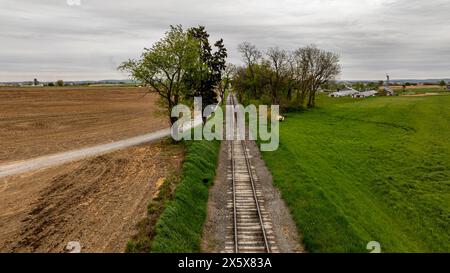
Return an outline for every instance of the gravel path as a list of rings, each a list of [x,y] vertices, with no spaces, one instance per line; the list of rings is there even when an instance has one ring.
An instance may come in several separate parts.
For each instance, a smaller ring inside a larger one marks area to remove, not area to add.
[[[106,144],[99,145],[92,147],[75,150],[51,155],[44,156],[11,164],[1,165],[0,168],[0,178],[12,175],[15,175],[48,167],[55,166],[85,158],[95,156],[114,151],[132,146],[154,141],[165,137],[170,136],[170,129],[165,129],[156,132],[131,138]]]
[[[55,166],[89,157],[97,156],[141,144],[148,143],[167,137],[171,136],[171,128],[160,130],[155,132],[105,144],[55,154],[39,157],[10,164],[0,165],[0,178],[8,176],[21,174],[27,172],[45,168]],[[183,126],[185,131],[200,124],[202,120],[198,118],[191,124],[188,123]]]

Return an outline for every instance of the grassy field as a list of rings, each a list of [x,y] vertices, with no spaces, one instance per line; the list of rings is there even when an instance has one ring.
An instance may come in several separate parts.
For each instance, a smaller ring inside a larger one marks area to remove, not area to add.
[[[368,252],[365,245],[370,241],[379,241],[383,252],[450,252],[450,95],[429,97],[382,97],[357,100],[347,98],[333,99],[321,96],[318,109],[305,112],[288,114],[287,121],[280,127],[281,141],[279,150],[262,154],[273,175],[275,184],[281,191],[303,236],[308,252]]]

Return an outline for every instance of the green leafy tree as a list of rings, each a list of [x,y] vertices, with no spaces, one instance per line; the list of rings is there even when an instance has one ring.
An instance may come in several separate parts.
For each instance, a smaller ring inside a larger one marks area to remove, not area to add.
[[[443,80],[441,80],[439,85],[443,88],[446,86],[446,82]]]
[[[183,29],[181,25],[171,26],[162,39],[157,42],[150,48],[146,48],[142,54],[140,59],[134,60],[129,60],[123,63],[119,67],[120,70],[129,72],[133,78],[149,88],[153,92],[159,94],[161,103],[165,108],[171,124],[172,124],[178,119],[170,117],[172,108],[190,95],[192,91],[186,84],[186,77],[199,66],[200,54],[197,41]]]
[[[63,80],[60,80],[56,81],[56,86],[62,87],[63,85],[64,87],[64,81]]]
[[[354,83],[352,86],[353,88],[359,91],[363,91],[365,88],[365,84],[362,82],[356,82],[358,83]]]

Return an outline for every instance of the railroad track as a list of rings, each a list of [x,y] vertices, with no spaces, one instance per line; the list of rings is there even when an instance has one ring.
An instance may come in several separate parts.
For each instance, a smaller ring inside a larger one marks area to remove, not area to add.
[[[262,190],[251,162],[251,157],[245,140],[239,140],[237,130],[235,130],[234,140],[228,141],[228,158],[230,163],[228,169],[227,181],[230,180],[228,195],[229,197],[227,206],[230,211],[231,218],[227,227],[227,236],[225,244],[225,252],[232,253],[263,253],[278,252],[272,227],[272,222],[268,213],[265,208],[265,202]],[[235,100],[234,95],[230,95],[230,104],[235,105]],[[236,124],[236,115],[233,115],[233,123]]]

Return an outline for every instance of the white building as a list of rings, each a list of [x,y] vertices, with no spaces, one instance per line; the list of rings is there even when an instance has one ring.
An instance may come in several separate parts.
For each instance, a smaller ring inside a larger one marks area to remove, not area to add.
[[[352,95],[353,98],[364,98],[368,97],[375,96],[378,94],[378,91],[374,90],[368,90],[370,91],[359,92]]]
[[[358,93],[360,92],[354,89],[349,87],[345,87],[345,88],[340,90],[336,92],[331,93],[329,96],[332,97],[338,97],[353,96],[353,95]]]

